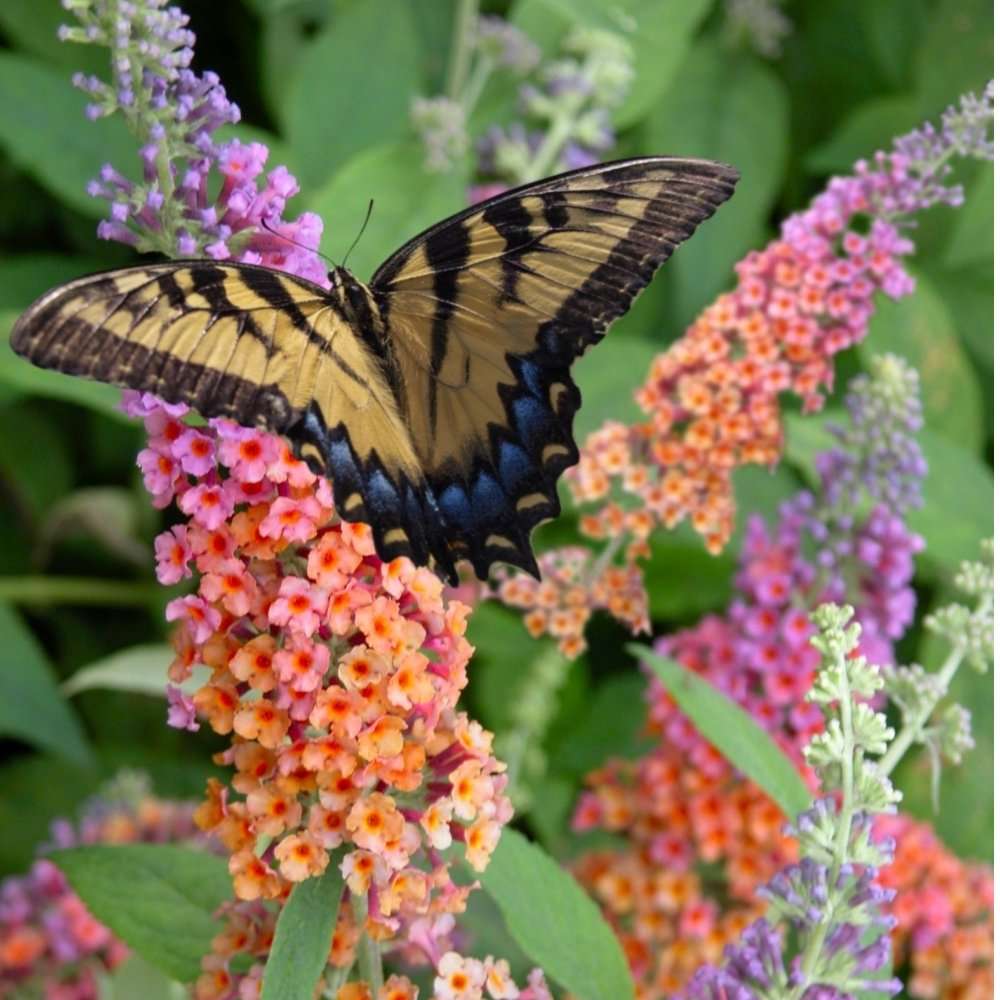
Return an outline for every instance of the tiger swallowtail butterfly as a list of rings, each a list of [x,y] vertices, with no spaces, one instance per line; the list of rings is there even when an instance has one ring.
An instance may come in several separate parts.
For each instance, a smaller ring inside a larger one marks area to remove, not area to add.
[[[11,347],[36,365],[158,395],[168,402],[188,404],[205,417],[221,417],[286,436],[299,456],[332,480],[337,511],[345,520],[369,523],[380,558],[409,557],[455,581],[457,560],[468,559],[481,579],[498,560],[538,574],[528,535],[538,522],[558,515],[557,479],[579,459],[571,424],[581,398],[570,374],[571,364],[623,314],[672,252],[731,195],[739,174],[730,166],[710,161],[657,156],[600,164],[510,190],[446,219],[407,242],[381,265],[367,286],[341,266],[330,271],[331,289],[268,267],[200,259],[145,264],[81,278],[44,294],[18,319],[11,336]]]

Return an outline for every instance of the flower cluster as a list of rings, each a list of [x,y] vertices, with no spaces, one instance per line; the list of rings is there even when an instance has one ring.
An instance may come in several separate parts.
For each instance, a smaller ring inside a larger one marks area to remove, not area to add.
[[[98,236],[169,256],[189,257],[202,255],[284,268],[326,286],[326,271],[314,252],[322,233],[322,221],[313,213],[304,213],[293,222],[281,221],[286,203],[299,189],[294,177],[282,166],[269,171],[260,185],[269,149],[259,142],[221,141],[215,134],[221,126],[238,122],[239,113],[214,73],[197,74],[187,68],[192,58],[193,33],[187,29],[188,17],[162,0],[127,5],[106,0],[67,0],[65,6],[78,18],[79,26],[60,29],[62,39],[106,46],[111,50],[114,84],[78,74],[74,82],[92,98],[87,112],[92,119],[121,111],[140,142],[141,182],[133,182],[108,163],[88,188],[89,194],[109,201],[110,214],[98,227]]]
[[[178,622],[171,681],[186,681],[196,663],[211,667],[211,677],[190,697],[171,689],[172,724],[192,728],[198,715],[233,744],[216,759],[234,770],[231,789],[214,780],[195,819],[228,849],[236,894],[242,900],[281,898],[290,884],[323,872],[335,847],[350,847],[340,866],[351,892],[365,898],[372,932],[383,938],[399,930],[401,915],[429,918],[462,909],[467,891],[453,884],[440,852],[459,841],[472,868],[483,870],[511,813],[502,765],[492,754],[492,736],[456,708],[472,650],[464,637],[468,606],[444,598],[441,580],[403,558],[385,564],[376,557],[369,528],[334,520],[330,484],[289,454],[287,443],[218,419],[199,429],[181,423],[182,411],[145,396],[127,394],[126,411],[144,418],[150,441],[138,460],[157,506],[174,502],[190,519],[161,534],[156,543],[158,578],[168,584],[199,573],[198,591],[168,604],[167,618]]]
[[[382,941],[383,950],[409,965],[425,964],[435,971],[432,1000],[553,1000],[540,969],[531,971],[525,986],[520,988],[512,978],[508,962],[491,957],[481,960],[462,956],[453,946],[457,934],[454,914],[444,913],[434,918],[406,919],[394,939]],[[238,996],[239,1000],[257,1000],[260,994],[265,964],[274,938],[278,913],[260,900],[231,902],[223,907],[224,929],[214,938],[212,954],[203,961],[204,971],[194,987],[195,1000]],[[343,900],[332,937],[327,967],[320,983],[320,995],[341,1000],[418,1000],[419,988],[408,976],[396,973],[388,976],[375,990],[368,981],[349,978],[363,940],[351,907]],[[235,981],[227,968],[236,956],[245,960],[248,955],[254,961],[247,973]]]
[[[673,527],[688,517],[713,553],[721,550],[731,535],[734,520],[733,469],[746,464],[772,465],[779,459],[783,440],[778,397],[788,390],[801,398],[806,411],[819,410],[832,383],[834,356],[865,337],[879,291],[894,299],[910,293],[914,285],[902,262],[914,246],[904,232],[914,213],[940,202],[956,204],[961,190],[942,186],[950,158],[963,155],[989,156],[993,148],[986,138],[992,117],[992,85],[981,99],[964,98],[961,112],[949,111],[940,129],[929,126],[895,142],[893,151],[859,163],[851,176],[833,178],[807,209],[785,220],[780,238],[736,264],[737,286],[710,305],[677,342],[656,359],[636,398],[647,417],[637,424],[608,423],[585,441],[579,465],[566,475],[575,501],[582,511],[580,533],[605,545],[604,552],[590,557],[600,564],[622,552],[630,588],[636,576],[635,560],[645,554],[648,534],[659,525]],[[564,590],[553,580],[560,594],[549,610],[567,607]]]
[[[382,972],[345,984],[358,951],[371,955],[379,971],[381,951],[396,948],[438,970],[434,994],[444,1000],[513,997],[544,1000],[549,996],[540,972],[520,991],[501,960],[464,958],[455,951],[455,919],[474,887],[454,883],[444,851],[458,843],[473,870],[483,870],[511,813],[503,764],[492,754],[492,734],[456,708],[472,650],[464,635],[469,606],[446,597],[440,579],[403,558],[385,564],[375,554],[370,528],[335,518],[331,484],[293,456],[283,439],[218,418],[198,427],[185,422],[187,407],[126,391],[122,408],[144,422],[149,441],[137,459],[155,508],[175,506],[184,518],[155,540],[157,578],[167,586],[195,577],[196,590],[167,604],[176,656],[169,669],[168,723],[196,731],[202,720],[231,743],[215,760],[233,771],[229,786],[213,778],[193,819],[228,851],[236,899],[225,908],[226,927],[203,962],[198,998],[256,998],[277,915],[293,884],[323,873],[334,856],[346,884],[344,909],[332,942],[327,972],[344,1000],[371,995]],[[143,145],[145,186],[128,187],[109,166],[94,195],[114,198],[113,227],[103,226],[100,234],[141,248],[259,262],[325,282],[315,253],[321,222],[309,215],[288,226],[277,221],[297,183],[283,167],[261,177],[268,150],[259,144],[216,144],[212,134],[221,121],[239,117],[215,77],[187,74],[191,42],[184,15],[156,0],[135,3],[71,0],[83,28],[64,31],[67,38],[109,46],[118,85],[84,80],[100,114],[121,109]],[[380,1000],[417,995],[409,981],[396,976],[379,989]],[[179,688],[198,665],[211,672],[191,697]],[[221,190],[211,206],[206,193],[211,169],[222,174]]]
[[[29,996],[53,1000],[96,1000],[101,994],[101,978],[126,958],[127,947],[90,914],[53,862],[41,856],[25,876],[11,876],[0,882],[0,997]],[[193,840],[199,834],[192,818],[194,805],[155,798],[145,777],[126,773],[88,803],[76,825],[64,819],[52,824],[51,841],[42,851],[96,843],[172,842]]]
[[[876,835],[894,840],[894,858],[879,872],[879,883],[896,893],[887,910],[896,923],[891,933],[895,966],[909,969],[906,985],[908,995],[928,1000],[944,996],[964,997],[968,1000],[988,1000],[993,994],[993,874],[990,866],[963,862],[940,845],[931,826],[901,815],[879,817],[876,823]]]
[[[863,625],[861,652],[870,659],[885,662],[913,614],[912,555],[919,541],[907,532],[900,515],[916,504],[923,465],[920,453],[898,438],[917,429],[921,421],[915,373],[896,358],[876,359],[872,376],[859,376],[850,386],[849,425],[835,429],[839,447],[816,458],[821,474],[818,494],[802,493],[785,504],[772,534],[760,519],[750,520],[736,580],[738,594],[725,615],[711,615],[689,628],[658,641],[655,647],[695,671],[747,709],[793,759],[800,760],[804,745],[824,727],[820,707],[806,698],[821,658],[811,642],[816,632],[807,612],[825,599],[852,600]],[[590,853],[579,861],[576,873],[601,903],[626,948],[641,998],[653,999],[678,993],[702,963],[718,963],[726,945],[765,911],[756,889],[797,858],[796,840],[784,833],[781,812],[762,791],[739,774],[696,730],[657,682],[649,687],[650,724],[659,744],[638,762],[613,761],[590,776],[573,821],[578,830],[598,828],[628,837],[627,850]],[[762,949],[774,933],[759,925],[754,932]]]

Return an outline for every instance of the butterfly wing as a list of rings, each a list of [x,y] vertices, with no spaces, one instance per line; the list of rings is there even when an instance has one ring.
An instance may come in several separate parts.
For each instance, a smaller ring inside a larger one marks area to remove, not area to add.
[[[192,260],[129,268],[78,279],[43,296],[18,319],[11,336],[12,348],[37,365],[158,395],[169,402],[189,404],[205,417],[221,416],[288,436],[300,456],[332,474],[338,510],[346,519],[371,523],[379,552],[387,559],[403,553],[422,563],[434,556],[449,575],[455,572],[446,546],[432,547],[438,515],[426,491],[422,471],[379,362],[361,340],[332,297],[311,282],[259,266]]]
[[[653,157],[598,165],[512,190],[440,223],[407,243],[377,270],[371,286],[386,322],[404,418],[457,555],[469,558],[482,578],[494,561],[505,561],[538,573],[527,536],[536,522],[559,514],[556,479],[579,458],[571,424],[581,398],[569,372],[572,361],[602,337],[610,322],[622,315],[677,246],[732,193],[738,172],[725,165],[701,160]]]

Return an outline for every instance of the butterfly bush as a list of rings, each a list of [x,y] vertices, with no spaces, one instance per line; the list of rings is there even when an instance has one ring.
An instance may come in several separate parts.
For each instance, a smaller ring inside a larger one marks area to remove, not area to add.
[[[519,573],[508,573],[495,589],[502,602],[524,610],[532,633],[555,635],[568,657],[585,649],[583,629],[591,614],[600,608],[618,616],[634,633],[647,627],[639,558],[648,555],[648,537],[657,526],[672,528],[688,518],[711,552],[720,552],[732,533],[735,509],[732,481],[733,469],[746,464],[774,465],[784,444],[779,402],[784,391],[798,395],[806,412],[819,410],[832,386],[835,355],[865,338],[879,292],[895,300],[913,292],[913,281],[903,263],[915,247],[907,234],[917,213],[938,204],[959,205],[962,188],[948,183],[949,162],[957,156],[992,159],[993,83],[978,97],[964,96],[958,110],[948,109],[937,128],[929,124],[895,141],[892,151],[858,163],[850,176],[833,178],[805,211],[792,215],[783,224],[780,238],[736,264],[737,285],[703,311],[680,339],[656,359],[636,398],[646,417],[634,425],[610,421],[586,439],[579,463],[566,477],[580,514],[580,533],[605,547],[597,555],[582,547],[549,557],[542,583]],[[596,580],[613,585],[586,592]]]
[[[127,947],[91,915],[54,863],[45,856],[52,850],[92,844],[159,843],[190,842],[201,838],[193,819],[194,804],[160,799],[153,795],[148,778],[138,773],[125,773],[85,804],[77,823],[62,818],[52,825],[49,843],[40,848],[38,858],[24,876],[9,876],[0,882],[0,997],[40,997],[46,1000],[97,1000],[102,994],[102,979],[129,956]]]
[[[919,504],[924,462],[912,436],[921,424],[917,376],[903,361],[888,355],[875,361],[873,374],[853,379],[847,397],[848,424],[833,428],[837,446],[815,457],[820,482],[816,492],[802,491],[781,507],[773,530],[757,517],[749,521],[735,581],[736,595],[725,614],[707,616],[693,626],[657,640],[653,647],[695,672],[745,708],[799,766],[811,787],[817,788],[817,776],[803,764],[802,750],[825,725],[821,707],[807,697],[822,661],[810,612],[824,601],[851,602],[861,633],[857,652],[872,661],[891,664],[894,645],[914,616],[913,557],[921,541],[906,528],[904,515]],[[767,905],[756,890],[799,856],[795,838],[786,834],[780,810],[763,791],[735,770],[695,728],[659,683],[651,679],[646,695],[649,706],[647,727],[657,738],[656,748],[636,762],[613,760],[589,776],[572,823],[579,832],[598,829],[627,837],[624,851],[595,851],[578,860],[576,873],[601,904],[623,942],[641,997],[651,999],[675,995],[702,963],[719,961],[725,945],[763,916]],[[982,869],[971,871],[937,845],[938,871],[948,865],[963,871],[952,898],[936,896],[943,933],[969,924],[970,940],[981,941],[984,923]],[[893,698],[926,721],[941,695],[939,683],[907,683],[917,668],[887,668],[882,675]],[[984,659],[985,606],[977,622],[957,610],[936,616],[955,630],[954,646]],[[887,868],[900,892],[893,907],[915,907],[914,884],[900,877],[904,869],[896,863]],[[898,931],[895,954],[918,953],[931,939]],[[945,725],[953,736],[941,752],[948,757],[959,755],[968,735]],[[909,829],[913,821],[893,816],[893,829]],[[968,964],[981,977],[983,951]],[[911,694],[918,686],[925,693],[919,711]],[[898,926],[916,934],[916,916]],[[774,938],[768,930],[760,946]]]
[[[343,1000],[373,996],[367,983],[346,981],[360,951],[384,950],[435,969],[434,997],[545,999],[549,991],[537,970],[523,989],[514,984],[504,960],[465,958],[456,951],[456,919],[474,885],[456,885],[445,853],[454,843],[473,870],[483,871],[511,814],[503,765],[492,753],[492,735],[456,707],[473,650],[464,637],[469,606],[448,598],[438,577],[402,558],[386,564],[376,557],[369,527],[336,519],[330,483],[296,459],[283,439],[216,418],[199,427],[184,422],[188,409],[144,393],[125,392],[122,408],[143,421],[149,440],[137,460],[155,508],[175,506],[183,519],[155,540],[157,578],[166,586],[193,578],[197,589],[167,604],[176,656],[169,668],[169,724],[190,731],[205,724],[230,742],[214,759],[231,773],[227,784],[212,778],[194,821],[227,850],[236,899],[222,908],[225,928],[214,941],[194,991],[197,998],[256,998],[279,911],[292,886],[337,864],[346,884],[322,988]],[[92,95],[91,118],[120,110],[141,141],[142,182],[133,185],[109,165],[90,191],[112,203],[99,235],[147,250],[262,263],[326,284],[316,253],[322,222],[309,212],[288,223],[281,217],[297,183],[282,166],[263,174],[268,149],[260,144],[219,140],[217,129],[239,117],[215,75],[189,72],[193,36],[181,11],[157,1],[69,0],[81,26],[63,30],[64,38],[109,46],[116,82],[78,81]],[[382,1000],[417,996],[415,985],[397,975],[374,989]],[[191,696],[180,689],[197,666],[210,671]]]

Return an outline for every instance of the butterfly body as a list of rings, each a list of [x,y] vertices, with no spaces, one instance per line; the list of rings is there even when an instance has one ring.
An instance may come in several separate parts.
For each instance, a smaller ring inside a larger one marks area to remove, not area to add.
[[[571,426],[581,399],[569,367],[627,308],[673,249],[733,191],[735,170],[709,161],[653,157],[585,168],[503,194],[444,221],[409,241],[384,263],[367,286],[344,267],[329,272],[330,289],[266,267],[201,260],[173,261],[118,270],[77,280],[43,295],[17,322],[10,338],[14,350],[44,367],[154,393],[170,402],[185,402],[206,417],[221,416],[287,436],[300,456],[332,479],[337,510],[346,520],[369,522],[381,557],[405,555],[454,579],[456,561],[467,557],[482,579],[497,560],[538,572],[528,538],[534,525],[560,511],[555,481],[578,457]]]

